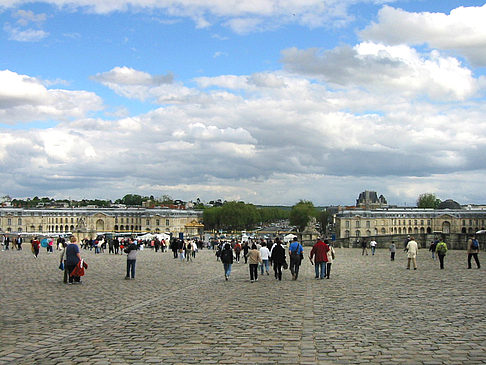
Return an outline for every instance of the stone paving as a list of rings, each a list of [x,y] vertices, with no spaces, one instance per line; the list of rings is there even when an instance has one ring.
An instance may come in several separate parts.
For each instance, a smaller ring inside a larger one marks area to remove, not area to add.
[[[172,258],[172,252],[161,254],[146,249],[138,254],[136,280],[124,280],[126,257],[82,251],[89,267],[81,285],[64,285],[58,266],[58,253],[48,254],[43,250],[36,260],[26,246],[24,251],[0,252],[0,364],[225,364],[344,364],[357,363],[386,364],[486,364],[486,281],[484,269],[466,269],[465,251],[448,252],[445,270],[440,270],[438,261],[432,261],[427,250],[419,251],[418,271],[406,270],[406,254],[400,251],[392,263],[386,250],[377,250],[375,256],[361,256],[361,249],[338,249],[330,280],[315,280],[312,267],[306,258],[298,280],[292,281],[288,269],[280,283],[272,275],[260,277],[258,282],[250,283],[247,265],[234,263],[230,281],[224,281],[222,264],[216,261],[213,251],[202,250],[193,263],[182,263]],[[481,252],[480,258],[486,266],[486,256]]]

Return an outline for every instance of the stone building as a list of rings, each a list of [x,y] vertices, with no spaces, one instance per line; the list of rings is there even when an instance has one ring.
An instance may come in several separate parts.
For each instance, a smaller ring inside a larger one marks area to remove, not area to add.
[[[388,206],[386,199],[383,195],[378,196],[375,191],[363,191],[359,196],[356,202],[356,205],[358,208],[370,210],[368,209],[384,208]]]
[[[49,209],[27,208],[12,208],[0,208],[0,232],[9,234],[40,235],[51,235],[74,234],[78,239],[93,238],[102,233],[123,234],[164,233],[171,233],[177,236],[182,233],[186,236],[202,236],[202,212],[192,210],[133,208],[59,208]]]
[[[445,209],[441,210],[412,208],[408,209],[404,208],[390,208],[388,209],[364,210],[347,210],[337,213],[335,217],[335,223],[337,238],[364,237],[373,237],[383,235],[409,235],[442,233],[447,234],[472,234],[480,230],[484,230],[486,226],[486,210]]]

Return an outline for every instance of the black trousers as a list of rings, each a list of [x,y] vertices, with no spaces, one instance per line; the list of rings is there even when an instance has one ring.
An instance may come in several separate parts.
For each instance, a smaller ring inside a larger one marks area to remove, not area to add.
[[[442,255],[438,254],[438,256],[440,264],[440,269],[444,269],[444,261],[445,255]]]
[[[297,279],[299,272],[300,265],[301,261],[299,256],[298,258],[290,258],[290,270],[291,272],[295,277]]]
[[[249,264],[250,275],[250,279],[253,280],[259,279],[258,278],[258,264]]]
[[[330,276],[330,275],[332,263],[329,263],[329,261],[326,265],[326,276],[329,280]]]
[[[280,263],[273,263],[273,266],[275,274],[275,278],[279,280],[282,280],[282,264]]]
[[[471,268],[471,259],[473,256],[476,263],[478,270],[480,267],[480,263],[478,257],[478,253],[469,253],[468,256],[468,268]]]

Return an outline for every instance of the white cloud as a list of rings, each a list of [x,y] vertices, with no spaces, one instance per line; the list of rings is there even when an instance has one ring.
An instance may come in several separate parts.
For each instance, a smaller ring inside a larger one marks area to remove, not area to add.
[[[47,89],[40,80],[25,75],[21,75],[8,70],[0,71],[0,120],[5,124],[14,124],[18,122],[27,122],[35,120],[43,120],[52,119],[65,120],[66,118],[81,117],[92,111],[100,110],[102,107],[102,102],[100,98],[93,93],[85,91],[76,91],[57,89]]]
[[[60,124],[48,130],[4,131],[1,138],[9,143],[0,147],[0,168],[22,178],[24,182],[15,188],[19,192],[33,174],[49,173],[34,183],[27,183],[29,189],[48,193],[67,191],[72,196],[89,181],[91,193],[116,198],[130,192],[152,194],[158,191],[179,191],[187,200],[201,193],[203,198],[241,199],[260,203],[284,202],[292,203],[305,197],[319,203],[353,203],[356,194],[365,189],[376,189],[391,199],[408,201],[415,192],[431,187],[433,182],[441,192],[452,186],[447,180],[448,173],[454,175],[456,184],[475,185],[465,179],[482,166],[486,145],[486,124],[483,117],[486,107],[479,101],[471,99],[464,106],[453,101],[432,104],[418,99],[412,102],[408,98],[384,93],[371,93],[361,88],[329,89],[326,84],[313,83],[305,78],[280,72],[248,75],[199,78],[195,89],[180,85],[191,96],[139,116],[127,117],[112,121],[100,119],[81,119]],[[34,79],[9,73],[17,83],[9,82],[9,99],[35,107],[49,91]],[[144,87],[147,95],[155,98],[160,87],[174,87],[172,83],[152,86],[153,76],[133,69],[126,78],[114,73],[101,74],[121,88]],[[357,55],[378,54],[373,45],[363,46]],[[408,60],[410,49],[395,49],[396,54]],[[24,92],[26,82],[31,83],[30,94]],[[464,190],[464,200],[475,198]],[[203,192],[198,189],[201,185],[208,186]],[[57,91],[50,97],[58,99]]]
[[[286,49],[282,53],[284,66],[290,71],[312,76],[330,83],[344,87],[355,86],[364,88],[371,91],[402,95],[414,97],[426,95],[432,99],[443,100],[463,100],[475,94],[479,89],[478,80],[474,78],[471,71],[463,66],[457,59],[450,57],[444,57],[436,51],[421,55],[414,49],[404,45],[396,46],[390,46],[369,42],[365,42],[353,47],[344,46],[328,51],[321,51],[317,49],[300,50],[295,48]]]
[[[284,1],[278,0],[209,0],[205,1],[197,0],[121,0],[117,1],[109,0],[45,0],[41,2],[64,8],[73,9],[78,8],[101,14],[119,11],[136,11],[142,9],[161,10],[171,17],[189,17],[194,21],[197,27],[202,28],[208,27],[216,22],[220,22],[238,33],[244,33],[278,27],[283,24],[296,23],[310,27],[318,27],[328,24],[335,26],[349,22],[352,18],[347,13],[348,6],[356,4],[356,0],[288,0]],[[0,7],[8,8],[22,4],[25,0],[0,0]],[[381,3],[384,1],[370,0],[365,2]]]
[[[404,44],[416,45],[427,44],[431,47],[446,50],[453,50],[467,58],[474,64],[481,66],[486,66],[486,21],[486,5],[475,7],[460,7],[453,10],[449,14],[424,12],[420,13],[413,13],[387,6],[383,7],[378,14],[378,22],[370,25],[360,32],[362,39],[394,45],[399,44]]]
[[[41,40],[47,37],[49,33],[39,29],[22,29],[15,27],[10,26],[9,24],[5,24],[3,30],[9,34],[9,40],[12,40],[22,42],[36,42]]]

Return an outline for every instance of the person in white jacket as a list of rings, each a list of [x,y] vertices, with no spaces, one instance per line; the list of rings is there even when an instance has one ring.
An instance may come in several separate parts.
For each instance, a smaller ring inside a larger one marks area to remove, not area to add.
[[[410,269],[411,263],[412,261],[413,263],[414,270],[417,270],[417,266],[416,259],[418,251],[418,245],[416,241],[415,242],[414,237],[411,237],[406,247],[407,253],[408,264],[407,265],[407,269]]]
[[[324,240],[324,244],[325,242],[329,247],[329,249],[327,253],[326,275],[326,278],[330,280],[330,276],[331,268],[333,261],[335,258],[335,251],[332,242],[328,242],[328,240]]]

